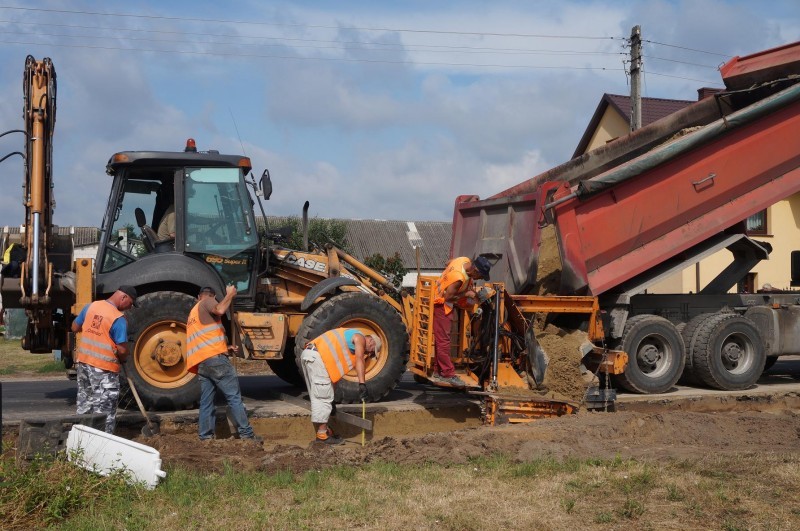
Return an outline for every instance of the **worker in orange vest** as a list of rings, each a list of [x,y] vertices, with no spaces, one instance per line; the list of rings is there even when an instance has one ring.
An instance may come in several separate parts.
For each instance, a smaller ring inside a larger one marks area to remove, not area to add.
[[[203,287],[198,294],[198,302],[190,311],[187,323],[187,371],[198,374],[201,390],[198,423],[198,434],[202,441],[214,438],[216,419],[215,397],[217,389],[224,395],[230,409],[232,418],[241,439],[250,439],[260,443],[264,439],[256,435],[247,417],[246,410],[241,398],[240,388],[237,374],[228,357],[229,352],[238,352],[238,346],[229,346],[221,319],[226,313],[237,292],[233,285],[228,285],[223,300],[217,303],[215,290],[210,287]]]
[[[124,311],[136,305],[137,292],[134,286],[122,285],[106,300],[97,301],[85,306],[71,325],[71,330],[75,333],[81,333],[75,356],[78,387],[77,398],[77,414],[106,414],[105,432],[110,434],[114,431],[116,420],[116,412],[120,391],[119,374],[121,365],[127,358],[129,351],[127,345],[127,322],[123,315]]]
[[[306,345],[301,355],[301,364],[311,403],[311,419],[316,431],[315,443],[337,445],[345,442],[340,438],[335,436],[328,426],[329,419],[333,410],[334,386],[346,374],[355,369],[359,385],[359,396],[362,401],[368,401],[369,395],[365,380],[365,362],[367,354],[375,356],[381,349],[381,339],[373,334],[366,335],[357,329],[337,328],[324,333]]]
[[[450,337],[452,322],[456,314],[453,310],[455,305],[462,306],[468,302],[474,301],[476,294],[473,284],[473,280],[489,280],[489,273],[491,265],[485,257],[479,256],[474,260],[464,257],[455,258],[450,261],[441,275],[435,283],[433,328],[434,329],[435,363],[434,371],[430,379],[437,383],[441,383],[455,387],[465,387],[465,383],[456,374],[450,355],[451,342]]]

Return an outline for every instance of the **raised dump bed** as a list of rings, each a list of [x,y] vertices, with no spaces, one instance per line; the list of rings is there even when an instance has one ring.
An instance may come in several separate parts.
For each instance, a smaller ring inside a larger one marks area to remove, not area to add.
[[[667,392],[682,375],[689,381],[720,389],[744,389],[752,385],[769,362],[800,349],[800,335],[796,334],[797,297],[789,304],[775,293],[748,296],[731,292],[753,267],[771,253],[770,243],[751,240],[746,233],[746,218],[800,192],[800,42],[734,59],[721,68],[727,90],[558,167],[484,200],[474,196],[459,196],[455,204],[451,256],[486,256],[497,261],[491,272],[491,282],[502,282],[511,295],[588,296],[597,298],[602,319],[603,337],[591,337],[596,349],[613,348],[628,354],[629,363],[614,381],[629,391],[648,393]],[[646,295],[646,289],[725,248],[734,255],[730,264],[696,294]],[[557,269],[543,268],[552,278],[545,284],[539,261],[553,247]],[[566,325],[575,328],[586,324],[585,319],[574,315]]]

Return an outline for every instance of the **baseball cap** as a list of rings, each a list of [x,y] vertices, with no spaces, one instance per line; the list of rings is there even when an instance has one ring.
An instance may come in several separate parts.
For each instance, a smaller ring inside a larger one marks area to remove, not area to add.
[[[118,288],[118,290],[126,294],[131,299],[133,307],[138,307],[138,304],[136,303],[136,299],[138,295],[137,291],[135,287],[130,285],[123,285]]]
[[[201,288],[198,293],[198,295],[202,294],[203,293],[208,293],[212,295],[213,296],[217,295],[216,294],[215,290],[211,287],[210,286],[206,286],[206,287]]]
[[[487,258],[480,256],[473,261],[473,264],[477,269],[480,273],[483,279],[489,281],[489,274],[491,267],[491,265]]]

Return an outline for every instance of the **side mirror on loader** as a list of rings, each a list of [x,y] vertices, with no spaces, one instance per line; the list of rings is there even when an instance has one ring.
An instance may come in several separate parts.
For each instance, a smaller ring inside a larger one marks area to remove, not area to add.
[[[269,200],[272,192],[272,187],[270,175],[268,169],[265,169],[261,177],[259,185],[259,190],[260,194],[265,200]]]

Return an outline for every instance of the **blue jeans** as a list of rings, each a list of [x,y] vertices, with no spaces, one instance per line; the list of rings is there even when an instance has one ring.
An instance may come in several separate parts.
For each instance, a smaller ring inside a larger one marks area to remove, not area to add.
[[[217,389],[224,395],[231,411],[232,419],[241,438],[254,438],[254,431],[248,420],[246,411],[241,398],[239,383],[236,372],[226,355],[220,355],[205,360],[198,365],[198,373],[201,389],[198,426],[199,424],[199,438],[203,440],[213,438],[215,432],[216,410],[214,403]]]

